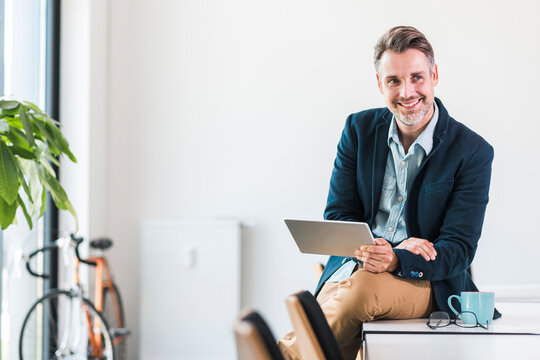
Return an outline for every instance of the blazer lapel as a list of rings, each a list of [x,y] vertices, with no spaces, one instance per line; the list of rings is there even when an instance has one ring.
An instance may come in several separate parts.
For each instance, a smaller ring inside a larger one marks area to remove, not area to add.
[[[443,141],[443,136],[447,129],[448,124],[449,120],[449,115],[447,111],[440,100],[441,99],[435,98],[435,102],[436,102],[439,109],[439,118],[437,124],[434,131],[433,140],[433,147],[430,153],[424,160],[418,170],[416,175],[420,174],[428,162],[439,149]],[[416,176],[414,180],[418,177]]]
[[[370,227],[373,223],[379,207],[380,198],[382,190],[382,186],[389,149],[387,143],[389,124],[392,119],[392,115],[390,111],[387,111],[381,118],[385,121],[380,121],[376,128],[373,160],[372,177],[372,197]]]

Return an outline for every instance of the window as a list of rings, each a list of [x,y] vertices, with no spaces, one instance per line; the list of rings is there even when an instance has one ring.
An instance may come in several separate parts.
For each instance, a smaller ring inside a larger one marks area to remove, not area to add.
[[[58,119],[58,62],[59,0],[0,0],[0,94],[19,100],[31,101],[47,111],[52,116]],[[55,219],[57,211],[50,205],[44,218],[37,223],[33,230],[29,229],[23,217],[5,231],[0,233],[0,264],[1,268],[0,287],[0,340],[0,359],[18,359],[18,338],[23,319],[32,302],[40,296],[48,287],[56,285],[53,280],[42,281],[32,277],[25,270],[21,255],[26,254],[56,237],[52,230],[57,228]],[[45,258],[38,262],[39,269],[56,269],[56,259]]]

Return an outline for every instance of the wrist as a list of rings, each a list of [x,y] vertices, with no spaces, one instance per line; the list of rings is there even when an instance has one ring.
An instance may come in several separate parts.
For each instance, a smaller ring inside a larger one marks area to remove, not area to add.
[[[399,259],[393,251],[392,252],[392,259],[387,269],[387,272],[394,272],[397,268],[399,264]]]

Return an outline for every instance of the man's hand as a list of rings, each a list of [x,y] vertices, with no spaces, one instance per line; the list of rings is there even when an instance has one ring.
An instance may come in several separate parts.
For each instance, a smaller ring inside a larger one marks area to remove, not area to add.
[[[412,237],[405,240],[395,247],[401,249],[405,249],[415,254],[420,255],[427,261],[435,260],[437,253],[432,243],[424,239]]]
[[[376,238],[375,241],[376,245],[366,245],[355,251],[356,258],[364,263],[363,267],[367,270],[374,273],[391,272],[397,268],[398,262],[398,258],[394,253],[390,244],[384,238]]]

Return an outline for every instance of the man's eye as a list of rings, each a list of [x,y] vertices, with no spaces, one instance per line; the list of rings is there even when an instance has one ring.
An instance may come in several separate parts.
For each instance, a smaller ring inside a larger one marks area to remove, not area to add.
[[[420,75],[416,75],[412,78],[417,81],[422,79],[423,77]]]
[[[388,82],[389,85],[394,85],[399,83],[400,82],[396,79],[389,79]]]

